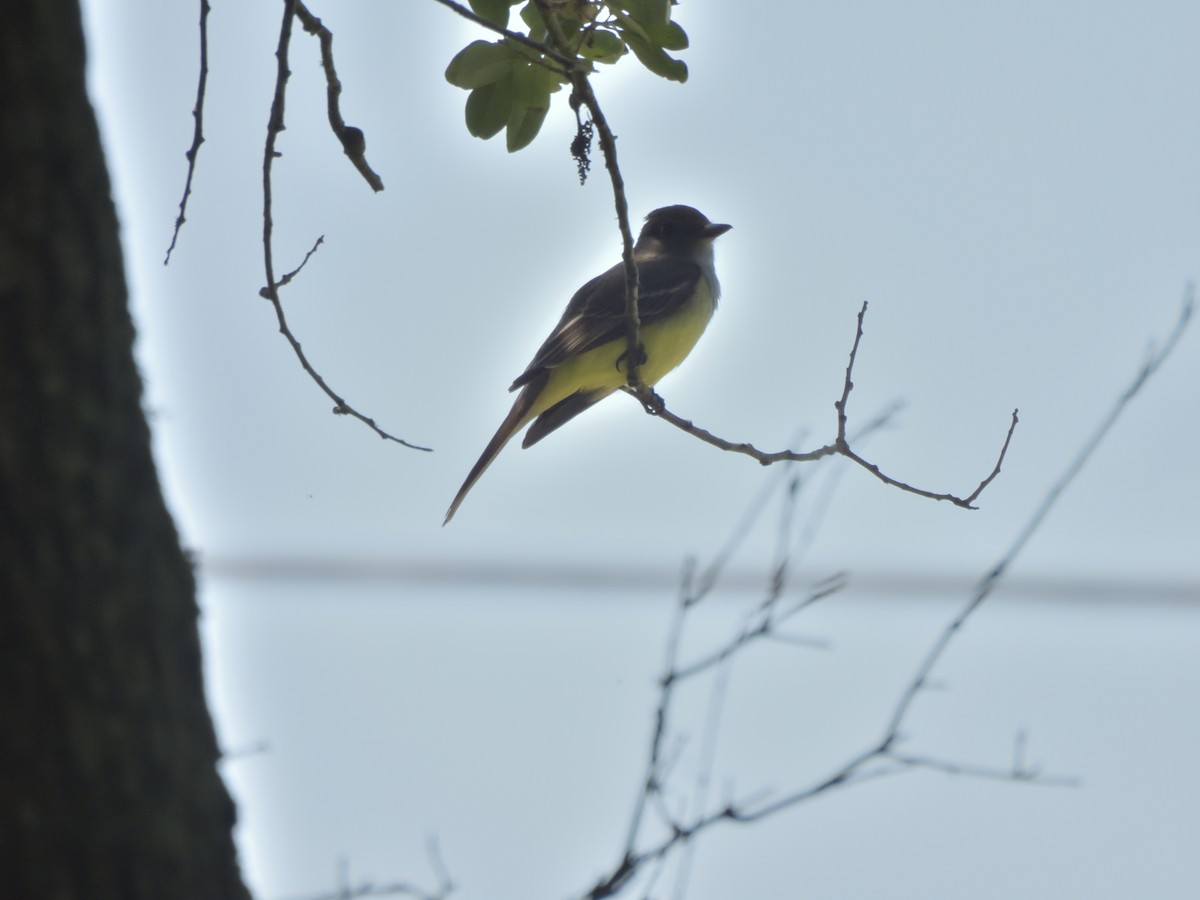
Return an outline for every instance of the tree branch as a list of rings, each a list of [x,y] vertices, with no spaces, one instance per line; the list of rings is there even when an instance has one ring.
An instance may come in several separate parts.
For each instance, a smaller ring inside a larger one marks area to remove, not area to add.
[[[957,633],[995,588],[1066,489],[1075,479],[1095,450],[1107,435],[1131,400],[1138,394],[1147,381],[1163,364],[1177,345],[1191,318],[1194,307],[1194,286],[1190,284],[1186,287],[1178,320],[1160,350],[1151,355],[1093,433],[1086,441],[1046,495],[1013,543],[993,568],[978,584],[972,597],[937,638],[898,701],[880,744],[880,752],[887,752],[897,739],[903,722],[919,691],[926,685],[928,677]]]
[[[523,34],[506,29],[476,14],[469,8],[453,0],[434,0],[467,19],[491,31],[548,57],[560,63],[566,72],[576,67],[577,59],[574,53],[563,54],[553,47],[534,41]]]
[[[285,128],[284,117],[287,82],[290,76],[288,54],[297,0],[284,0],[284,13],[277,50],[277,75],[268,124],[263,166],[263,255],[267,285],[259,292],[273,305],[281,333],[289,343],[303,368],[323,392],[334,401],[333,414],[351,416],[363,422],[382,438],[413,449],[427,451],[431,448],[418,446],[384,431],[371,419],[352,407],[331,388],[311,364],[287,322],[279,296],[279,288],[300,269],[320,244],[319,239],[298,268],[281,280],[276,281],[273,258],[272,169],[273,162],[280,154],[276,148],[278,136]]]
[[[549,0],[533,0],[546,26],[550,46],[538,43],[489,21],[453,0],[436,0],[471,21],[560,62],[572,87],[571,104],[578,118],[578,107],[585,107],[597,135],[610,179],[622,245],[626,290],[625,331],[626,391],[636,397],[648,413],[656,415],[683,431],[722,450],[748,455],[764,466],[785,461],[808,462],[834,455],[843,455],[887,485],[912,494],[969,509],[1000,472],[1018,422],[1017,410],[1013,410],[1010,425],[993,469],[967,496],[925,489],[891,476],[852,449],[847,438],[848,400],[853,386],[852,373],[863,334],[863,324],[867,307],[865,301],[858,314],[856,333],[848,360],[842,394],[835,403],[837,429],[834,441],[813,451],[764,451],[747,442],[727,441],[668,410],[662,397],[642,381],[639,370],[641,355],[639,300],[639,274],[633,250],[634,245],[624,181],[618,165],[615,137],[597,99],[589,79],[590,65],[581,65]],[[579,161],[578,136],[573,148],[583,173],[586,161]],[[586,123],[579,121],[579,128],[582,135]]]
[[[326,76],[328,117],[333,132],[341,144],[347,156],[374,191],[379,192],[385,189],[382,180],[366,161],[365,154],[366,142],[362,129],[346,125],[340,112],[340,98],[342,86],[335,67],[332,47],[333,35],[316,16],[309,11],[302,0],[296,0],[296,14],[306,31],[319,39],[323,70]]]
[[[646,405],[654,394],[642,381],[640,375],[641,344],[640,337],[640,317],[638,309],[639,275],[633,249],[634,244],[623,177],[617,160],[616,139],[599,104],[584,67],[579,65],[573,50],[563,32],[556,16],[545,0],[534,0],[545,22],[552,43],[559,53],[571,60],[566,73],[572,84],[572,105],[581,104],[587,109],[598,138],[612,187],[615,209],[622,241],[622,258],[625,272],[626,294],[626,349],[625,356],[627,387]]]
[[[415,900],[446,900],[456,887],[443,864],[436,840],[431,837],[428,841],[428,850],[430,865],[438,879],[438,886],[432,890],[422,889],[411,883],[399,881],[380,884],[368,881],[353,884],[351,880],[348,861],[343,859],[338,860],[338,886],[336,891],[302,897],[296,900],[356,900],[360,898],[393,897],[409,897]]]
[[[650,388],[645,390],[653,399],[646,407],[648,411],[689,434],[719,449],[748,456],[765,466],[786,461],[809,462],[835,455],[843,456],[865,469],[885,484],[925,498],[948,502],[964,509],[975,509],[974,502],[999,473],[1018,421],[1017,409],[1013,411],[1008,431],[993,469],[970,494],[963,496],[920,488],[884,473],[877,464],[871,463],[852,449],[846,432],[848,398],[853,387],[852,374],[863,332],[863,323],[868,304],[864,302],[858,313],[857,328],[846,369],[842,394],[834,404],[837,416],[837,434],[833,441],[815,450],[804,452],[787,450],[779,451],[764,451],[747,442],[737,443],[723,439],[668,410],[662,398]]]
[[[664,786],[663,747],[667,738],[675,687],[684,679],[717,667],[728,667],[739,651],[760,638],[774,636],[773,626],[810,602],[831,592],[832,588],[818,589],[786,616],[772,617],[786,566],[786,552],[775,566],[768,595],[758,609],[766,614],[760,623],[745,625],[726,645],[684,667],[677,662],[686,615],[718,581],[719,571],[708,571],[697,586],[694,563],[689,560],[668,636],[666,673],[661,680],[659,701],[650,743],[646,773],[622,853],[615,867],[582,896],[589,900],[610,897],[622,892],[647,864],[660,865],[674,850],[686,847],[693,838],[723,823],[742,824],[760,821],[830,791],[899,772],[919,768],[972,777],[1051,786],[1073,786],[1078,779],[1045,774],[1025,763],[1025,735],[1016,735],[1011,767],[991,767],[945,760],[921,754],[901,753],[896,749],[904,723],[919,691],[928,686],[931,672],[965,622],[1002,579],[1059,498],[1109,432],[1127,405],[1174,351],[1194,312],[1194,289],[1187,286],[1179,317],[1160,349],[1152,353],[1030,517],[1010,548],[980,583],[967,605],[939,633],[891,713],[880,741],[854,754],[833,772],[811,784],[775,798],[732,800],[707,813],[701,808],[686,822],[662,814],[669,834],[641,850],[637,843],[650,799],[660,801]],[[853,353],[839,410],[839,430],[844,438],[844,410],[851,383]],[[729,545],[736,545],[750,525],[743,520]],[[717,555],[721,566],[729,556],[728,548]],[[761,498],[755,498],[755,515],[761,510]]]
[[[165,255],[163,265],[168,265],[182,227],[186,220],[186,208],[190,196],[197,157],[201,145],[204,141],[203,132],[203,114],[208,71],[208,44],[207,23],[210,7],[208,0],[200,0],[199,34],[200,38],[199,71],[196,102],[193,109],[194,131],[191,145],[185,154],[188,164],[184,189],[170,243]]]

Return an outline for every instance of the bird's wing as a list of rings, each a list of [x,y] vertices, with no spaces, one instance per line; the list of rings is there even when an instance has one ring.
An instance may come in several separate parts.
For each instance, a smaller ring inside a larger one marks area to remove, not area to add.
[[[540,373],[555,367],[571,357],[619,338],[625,334],[625,279],[623,265],[618,265],[588,282],[576,292],[555,329],[539,349],[526,369],[513,383],[510,390],[524,386]],[[702,271],[697,263],[653,258],[639,263],[639,284],[638,307],[641,325],[645,326],[679,311],[693,296]]]

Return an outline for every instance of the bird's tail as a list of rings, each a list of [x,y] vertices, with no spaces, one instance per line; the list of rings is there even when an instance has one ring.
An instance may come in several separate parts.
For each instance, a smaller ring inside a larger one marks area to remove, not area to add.
[[[525,386],[514,402],[510,411],[468,474],[446,513],[442,526],[450,521],[467,494],[512,437],[528,420],[530,411],[544,384],[535,382]]]

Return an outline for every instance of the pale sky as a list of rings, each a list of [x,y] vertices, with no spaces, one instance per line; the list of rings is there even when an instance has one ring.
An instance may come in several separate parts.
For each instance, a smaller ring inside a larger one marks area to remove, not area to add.
[[[674,12],[691,37],[688,84],[661,82],[629,59],[594,80],[615,133],[635,221],[656,206],[684,202],[735,228],[716,243],[722,305],[693,355],[659,387],[670,408],[725,437],[777,450],[802,430],[806,449],[828,441],[859,304],[870,303],[850,407],[852,428],[898,400],[904,411],[861,450],[891,474],[931,489],[967,493],[991,468],[1014,406],[1022,416],[1005,468],[972,513],[899,493],[850,467],[798,576],[811,582],[842,568],[874,579],[875,595],[822,625],[841,635],[843,708],[858,709],[857,679],[879,674],[883,696],[903,686],[860,653],[900,626],[877,585],[941,580],[965,586],[991,566],[1177,315],[1186,282],[1200,273],[1200,81],[1194,57],[1200,10],[1193,2],[1118,3],[714,4],[689,0]],[[93,85],[115,180],[160,469],[185,540],[214,571],[236,559],[363,560],[404,571],[502,565],[518,573],[648,570],[670,580],[688,554],[710,555],[771,471],[699,443],[615,396],[526,452],[510,444],[444,530],[444,508],[512,401],[507,391],[580,283],[618,260],[620,247],[599,155],[583,189],[568,152],[574,121],[560,93],[539,139],[517,155],[466,134],[462,92],[443,81],[444,66],[479,30],[429,0],[312,6],[334,32],[346,121],[363,129],[386,191],[373,195],[329,133],[316,42],[297,29],[276,185],[277,267],[292,269],[319,235],[326,242],[283,297],[292,327],[322,374],[352,405],[431,454],[399,448],[340,416],[301,370],[261,298],[261,158],[274,71],[280,4],[213,3],[205,136],[187,222],[170,268],[161,265],[183,183],[197,68],[193,5],[89,2]],[[489,585],[400,582],[368,600],[339,583],[259,582],[211,577],[203,595],[217,721],[227,745],[270,741],[272,753],[234,765],[248,875],[265,898],[319,890],[339,854],[376,859],[375,878],[419,878],[422,834],[437,832],[463,897],[565,896],[609,864],[633,786],[671,599],[670,588],[621,599],[559,586],[569,600]],[[767,878],[745,897],[796,896],[780,854],[737,868],[752,843],[829,841],[847,853],[867,821],[892,821],[870,853],[901,868],[837,888],[837,852],[811,849],[812,896],[853,897],[887,884],[892,897],[1070,896],[1056,857],[1081,866],[1108,822],[1117,836],[1082,897],[1129,897],[1150,868],[1165,874],[1153,897],[1194,896],[1200,867],[1173,854],[1168,835],[1197,834],[1197,776],[1181,757],[1159,762],[1151,749],[1192,744],[1200,587],[1196,391],[1200,381],[1200,338],[1192,332],[1113,433],[1015,568],[1013,578],[1114,583],[1129,591],[1124,605],[1025,600],[971,626],[973,675],[957,683],[992,757],[1003,759],[1022,720],[1062,725],[1054,770],[1103,771],[1068,800],[1019,786],[915,777],[825,801],[780,831],[713,839],[736,863],[692,884],[692,898],[736,894],[727,878]],[[994,843],[916,866],[932,883],[903,872],[918,856],[889,844],[917,808],[931,830],[973,812],[1005,834],[1073,831],[1080,842],[1042,860],[1028,879],[955,889],[955,875],[1010,858]],[[559,800],[580,799],[581,781],[554,781],[594,740],[533,760],[593,702],[614,704],[631,776],[589,769],[620,810],[570,827],[572,850],[555,844]],[[342,738],[380,727],[375,747],[409,747],[409,761],[360,760]],[[774,517],[754,532],[736,566],[750,576],[771,556]],[[1154,820],[1154,867],[1128,845],[1130,818]],[[287,735],[307,725],[318,765],[291,769]],[[418,722],[460,721],[512,703],[486,735]],[[806,731],[768,738],[757,723],[733,731],[757,747],[775,740],[801,754]],[[391,779],[444,789],[378,803]],[[1149,770],[1189,808],[1133,789]],[[805,696],[819,685],[770,681],[755,696]],[[1107,702],[1135,718],[1165,692],[1175,700],[1135,723],[1099,713]],[[564,870],[532,888],[510,878],[550,862]],[[495,834],[529,828],[537,847],[491,845]],[[930,725],[933,742],[955,753],[954,718]],[[347,807],[341,819],[319,805],[335,785]],[[411,691],[430,710],[385,705]],[[420,667],[387,669],[425,646]],[[738,785],[769,780],[750,762]],[[489,796],[500,771],[514,793]],[[286,829],[319,819],[318,837]],[[876,610],[856,635],[854,610]],[[1168,593],[1189,603],[1148,605]]]

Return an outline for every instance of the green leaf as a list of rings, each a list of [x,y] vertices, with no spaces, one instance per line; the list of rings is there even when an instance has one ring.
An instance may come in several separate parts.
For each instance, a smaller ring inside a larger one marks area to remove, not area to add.
[[[544,42],[548,33],[547,28],[539,10],[534,2],[530,2],[521,10],[520,17],[525,23],[529,30],[528,37],[532,40],[539,42]]]
[[[510,0],[470,0],[470,7],[479,16],[503,28],[507,28],[509,17]]]
[[[670,0],[618,0],[615,4],[632,16],[642,22],[652,24],[656,22],[664,23],[670,19]]]
[[[481,139],[490,139],[508,124],[513,110],[513,81],[510,76],[492,83],[484,85],[473,90],[467,100],[465,114],[467,127],[470,134]]]
[[[688,76],[687,64],[671,57],[658,46],[654,45],[632,31],[624,30],[623,34],[629,47],[643,64],[652,72],[670,80],[685,82]]]
[[[668,0],[620,0],[618,5],[628,14],[617,18],[632,18],[650,35],[656,30],[665,28],[670,23],[670,5]]]
[[[620,5],[628,12],[627,16],[618,15],[618,19],[628,27],[628,20],[633,19],[639,32],[652,43],[666,50],[679,50],[686,49],[690,43],[683,28],[670,19],[670,4],[665,0],[622,0]]]
[[[519,54],[502,42],[488,42],[480,40],[471,43],[457,54],[451,61],[444,74],[448,82],[461,88],[472,89],[497,81],[509,75],[514,65],[522,61]]]
[[[540,130],[548,111],[544,109],[527,109],[521,110],[514,108],[510,117],[506,136],[507,148],[510,153],[518,151],[531,143]]]
[[[606,30],[597,30],[592,32],[579,48],[579,54],[586,59],[591,59],[601,63],[613,63],[627,52],[626,44],[615,34]]]
[[[664,49],[676,51],[686,49],[689,45],[689,40],[683,28],[673,21],[668,21],[665,26],[655,26],[647,29],[648,35]]]
[[[553,74],[541,66],[529,64],[514,68],[512,83],[512,103],[507,125],[506,141],[509,152],[515,152],[527,146],[537,135],[547,114],[550,103],[550,93],[559,89],[559,85]]]

